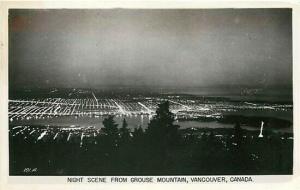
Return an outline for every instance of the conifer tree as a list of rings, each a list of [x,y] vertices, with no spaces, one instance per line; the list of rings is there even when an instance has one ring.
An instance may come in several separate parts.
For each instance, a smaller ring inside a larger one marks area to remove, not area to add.
[[[127,143],[130,139],[130,132],[128,128],[128,125],[125,118],[123,120],[122,126],[120,130],[121,139],[121,143]]]

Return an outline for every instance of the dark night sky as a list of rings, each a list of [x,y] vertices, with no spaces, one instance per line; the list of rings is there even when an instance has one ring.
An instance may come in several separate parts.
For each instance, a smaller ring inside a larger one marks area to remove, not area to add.
[[[111,85],[124,86],[146,85],[151,86],[208,86],[231,85],[272,86],[292,85],[292,18],[290,9],[253,9],[187,10],[134,10],[126,9],[88,10],[65,10],[9,10],[9,78],[10,88],[31,87],[79,87],[98,88]]]

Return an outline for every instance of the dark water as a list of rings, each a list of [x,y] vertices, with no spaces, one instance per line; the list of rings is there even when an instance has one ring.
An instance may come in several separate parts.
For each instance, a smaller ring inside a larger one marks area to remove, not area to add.
[[[15,120],[10,124],[17,125],[38,125],[49,126],[53,127],[58,126],[73,127],[77,126],[86,127],[91,127],[102,128],[103,126],[102,122],[105,116],[95,117],[90,117],[86,116],[84,117],[64,116],[59,117],[47,118],[40,119],[20,120]],[[175,124],[180,125],[180,129],[191,128],[213,128],[211,129],[220,128],[233,128],[235,124],[228,124],[220,123],[216,121],[205,122],[199,121],[175,121]],[[119,126],[117,127],[121,127],[123,119],[125,118],[128,124],[128,128],[132,129],[136,128],[140,126],[144,129],[146,129],[150,120],[150,116],[144,116],[138,115],[140,116],[115,116],[114,119]],[[256,127],[250,126],[243,126],[241,127],[250,130],[260,130]],[[292,125],[290,128],[282,129],[276,129],[281,131],[292,132]]]
[[[46,125],[53,126],[77,126],[88,127],[92,126],[98,128],[102,128],[103,126],[102,122],[105,117],[106,116],[92,117],[77,117],[77,118],[73,116],[60,116],[62,117],[47,118],[41,119],[19,120],[14,121],[12,124],[17,125],[43,125],[48,126]],[[150,121],[150,117],[148,116],[143,116],[139,115],[137,116],[115,116],[115,118],[114,119],[119,126],[120,127],[122,126],[122,122],[125,117],[126,120],[129,128],[132,129],[136,128],[140,126],[144,129],[147,128],[148,124]],[[194,127],[207,128],[230,128],[234,126],[230,124],[223,124],[216,122],[210,122],[188,121],[175,121],[175,124],[177,124],[181,126],[181,128],[189,128]]]

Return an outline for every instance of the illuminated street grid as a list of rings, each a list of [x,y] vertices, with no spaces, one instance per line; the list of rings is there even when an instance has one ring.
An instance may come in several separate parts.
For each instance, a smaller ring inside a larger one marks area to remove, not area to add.
[[[83,116],[97,117],[105,115],[119,115],[126,116],[145,115],[154,116],[158,104],[167,100],[170,102],[170,110],[175,114],[177,118],[196,118],[201,117],[214,118],[218,118],[222,116],[222,113],[229,112],[236,112],[240,110],[248,110],[255,111],[259,110],[282,111],[288,111],[292,110],[292,105],[284,104],[275,104],[257,103],[243,102],[221,101],[216,102],[214,101],[204,101],[200,99],[189,99],[185,97],[171,96],[167,96],[162,98],[154,97],[150,97],[112,98],[106,98],[100,99],[95,97],[93,98],[84,98],[78,99],[72,98],[55,98],[33,99],[21,99],[9,100],[9,118],[10,122],[17,120],[39,119],[64,116],[84,117]]]

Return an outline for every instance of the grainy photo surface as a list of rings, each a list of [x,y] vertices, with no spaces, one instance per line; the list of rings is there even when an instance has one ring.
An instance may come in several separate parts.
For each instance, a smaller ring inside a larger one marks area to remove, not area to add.
[[[9,175],[14,176],[41,175],[52,176],[91,175],[98,176],[199,175],[293,175],[293,100],[292,77],[292,9],[76,9],[9,9],[9,132]]]

